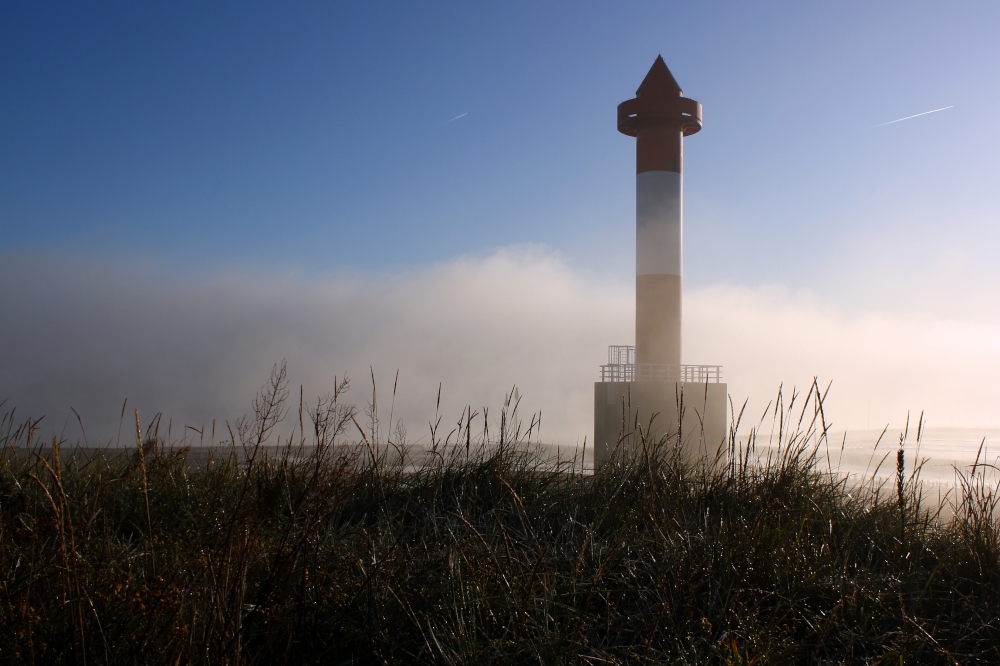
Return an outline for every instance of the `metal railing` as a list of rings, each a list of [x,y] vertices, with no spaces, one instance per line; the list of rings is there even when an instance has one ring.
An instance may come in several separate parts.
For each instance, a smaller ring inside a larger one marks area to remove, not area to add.
[[[608,365],[630,365],[635,364],[635,346],[621,345],[611,345],[608,349]]]
[[[601,382],[627,382],[640,381],[673,382],[718,383],[722,381],[722,365],[688,365],[635,363],[635,346],[614,345],[609,347],[609,363],[600,366],[601,374]]]

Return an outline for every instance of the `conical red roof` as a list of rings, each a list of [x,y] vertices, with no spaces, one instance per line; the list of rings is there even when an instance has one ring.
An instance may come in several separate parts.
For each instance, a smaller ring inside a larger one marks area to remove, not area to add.
[[[647,96],[670,95],[683,95],[682,91],[662,58],[659,54],[645,77],[636,92],[637,97]]]

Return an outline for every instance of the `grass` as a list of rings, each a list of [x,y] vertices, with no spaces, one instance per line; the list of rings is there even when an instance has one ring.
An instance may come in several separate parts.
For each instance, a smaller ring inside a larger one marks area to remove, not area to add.
[[[4,420],[0,461],[0,662],[41,664],[512,663],[552,664],[997,663],[1000,659],[1000,528],[997,522],[997,491],[978,470],[962,478],[945,511],[923,502],[918,468],[908,469],[901,445],[895,478],[852,483],[824,471],[824,416],[818,390],[771,409],[776,428],[767,450],[760,424],[715,464],[686,465],[669,439],[643,442],[640,450],[617,456],[596,474],[582,473],[579,459],[554,463],[529,444],[536,422],[524,434],[509,401],[487,434],[488,418],[469,409],[443,442],[435,420],[429,454],[413,459],[401,427],[383,439],[373,400],[363,430],[356,410],[345,402],[346,381],[280,436],[288,395],[283,368],[278,368],[254,404],[254,414],[229,430],[232,440],[209,460],[192,461],[190,450],[163,441],[156,426],[135,429],[140,446],[120,455],[70,455],[58,440],[40,448],[37,422]]]

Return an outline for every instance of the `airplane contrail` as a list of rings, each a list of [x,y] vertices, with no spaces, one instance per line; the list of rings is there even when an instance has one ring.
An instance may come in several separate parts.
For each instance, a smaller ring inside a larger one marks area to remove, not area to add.
[[[459,115],[445,122],[447,123],[444,124],[447,124],[465,116],[469,114],[467,112]]]
[[[909,116],[873,126],[872,129],[914,118],[932,113],[949,109],[955,107],[952,105]]]

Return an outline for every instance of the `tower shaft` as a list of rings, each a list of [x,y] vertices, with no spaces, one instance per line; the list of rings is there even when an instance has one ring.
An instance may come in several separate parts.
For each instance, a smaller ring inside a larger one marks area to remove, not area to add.
[[[636,93],[636,98],[622,103],[618,108],[618,130],[636,138],[636,363],[675,366],[681,366],[682,279],[683,273],[683,137],[701,129],[701,104],[682,97],[682,91],[659,56]]]
[[[682,149],[680,130],[664,125],[655,125],[638,130],[637,136],[636,213],[636,317],[635,324],[636,362],[642,364],[681,365],[682,248],[683,244]]]

